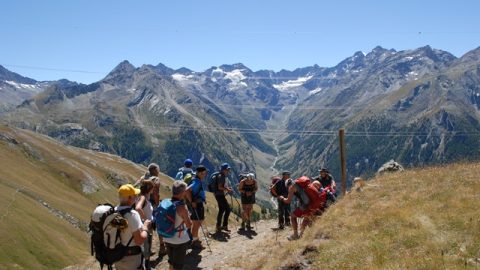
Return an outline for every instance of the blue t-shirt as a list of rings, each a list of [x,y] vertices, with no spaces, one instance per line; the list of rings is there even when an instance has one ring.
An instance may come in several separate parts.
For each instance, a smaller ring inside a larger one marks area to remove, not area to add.
[[[191,181],[191,182],[188,188],[191,189],[192,193],[192,200],[194,201],[199,198],[200,198],[202,202],[205,202],[206,200],[206,196],[205,192],[203,188],[203,185],[200,179],[196,177]]]

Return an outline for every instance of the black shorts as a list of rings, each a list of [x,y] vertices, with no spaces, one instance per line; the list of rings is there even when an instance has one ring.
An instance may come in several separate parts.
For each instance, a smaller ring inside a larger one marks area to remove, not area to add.
[[[242,195],[241,198],[241,203],[244,204],[255,204],[255,195],[247,196]]]
[[[187,242],[188,243],[179,244],[175,244],[165,243],[167,251],[168,259],[168,263],[173,266],[174,270],[182,270],[185,263],[186,254],[189,243]]]
[[[205,218],[204,211],[204,207],[203,203],[196,203],[196,208],[189,207],[190,215],[191,220],[198,221],[203,221]]]

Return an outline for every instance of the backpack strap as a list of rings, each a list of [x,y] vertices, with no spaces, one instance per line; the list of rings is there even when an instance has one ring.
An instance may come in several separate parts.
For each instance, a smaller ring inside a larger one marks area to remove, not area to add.
[[[124,217],[125,215],[125,214],[129,213],[133,210],[134,210],[135,205],[134,207],[134,205],[128,208],[123,209],[117,212]],[[128,247],[132,241],[133,239],[133,234],[132,236],[126,245],[126,247]],[[117,229],[117,233],[118,235],[118,231]],[[119,237],[119,235],[116,236]]]
[[[124,217],[126,213],[130,213],[133,209],[134,211],[135,205],[131,205],[133,206],[117,211],[117,212],[123,216],[121,217]]]
[[[179,232],[179,236],[180,238],[182,233],[185,229],[185,227],[183,225],[186,223],[183,221],[179,224],[180,225],[175,228],[174,229],[175,232]],[[173,200],[173,198],[172,197],[172,202],[176,208],[177,207],[183,205],[185,205],[185,202],[181,200]],[[184,228],[180,229],[178,229],[182,227]]]

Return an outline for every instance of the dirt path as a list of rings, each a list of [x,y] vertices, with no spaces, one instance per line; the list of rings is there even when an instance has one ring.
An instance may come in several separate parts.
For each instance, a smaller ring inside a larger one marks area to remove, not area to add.
[[[187,255],[187,266],[183,269],[244,269],[243,263],[246,259],[250,261],[254,258],[260,258],[269,253],[271,246],[287,242],[286,237],[290,230],[274,232],[272,228],[276,226],[277,222],[273,220],[267,221],[261,221],[257,222],[255,232],[235,232],[233,224],[230,226],[233,231],[229,234],[217,234],[208,238],[212,252],[209,251],[208,248],[200,251],[188,250]],[[155,254],[151,260],[154,261],[155,269],[168,269],[167,257],[158,258]],[[206,246],[204,237],[201,242]],[[207,229],[213,233],[213,227]],[[154,244],[155,248],[158,249],[158,244]]]
[[[272,230],[278,223],[274,220],[264,220],[257,222],[255,232],[256,233],[240,232],[235,231],[235,224],[230,225],[232,231],[230,234],[214,235],[208,238],[212,252],[207,248],[199,251],[191,250],[187,250],[187,263],[183,270],[202,269],[245,269],[245,261],[251,266],[253,260],[269,258],[271,247],[285,244],[288,240],[286,238],[291,232],[289,228],[282,231],[276,231]],[[154,235],[153,251],[156,253],[150,259],[154,270],[168,269],[168,256],[158,256],[159,243],[158,242],[158,237]],[[86,269],[99,270],[99,265],[92,256],[84,263],[80,265],[68,266],[65,270],[82,270]],[[253,261],[255,265],[262,265],[262,261]],[[202,233],[200,232],[204,246],[206,246],[205,240]],[[208,231],[213,232],[213,227],[208,227]]]

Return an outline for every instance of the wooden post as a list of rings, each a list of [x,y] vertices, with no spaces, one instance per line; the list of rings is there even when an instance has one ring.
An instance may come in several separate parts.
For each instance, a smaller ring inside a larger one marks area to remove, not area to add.
[[[345,195],[346,193],[347,186],[346,185],[346,177],[347,179],[346,170],[346,165],[345,146],[345,141],[344,137],[345,133],[345,131],[343,128],[339,130],[340,152],[341,170],[341,183],[342,195]]]

